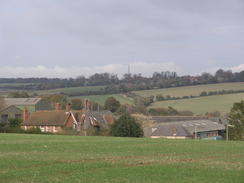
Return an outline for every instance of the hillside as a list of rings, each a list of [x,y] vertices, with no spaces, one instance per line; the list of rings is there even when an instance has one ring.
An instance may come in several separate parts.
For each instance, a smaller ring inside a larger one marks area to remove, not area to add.
[[[157,101],[154,98],[154,102],[147,108],[157,108],[162,107],[167,108],[170,106],[178,110],[188,110],[192,111],[196,115],[205,115],[206,112],[212,112],[219,111],[222,116],[225,116],[229,111],[234,102],[239,102],[240,100],[244,100],[244,93],[239,93],[235,94],[231,94],[219,95],[208,96],[196,98],[192,98],[176,100]],[[238,83],[230,83],[212,84],[183,87],[171,88],[154,90],[138,91],[134,91],[133,93],[139,96],[143,97],[156,96],[157,94],[161,94],[165,97],[168,95],[172,97],[176,97],[193,96],[199,96],[201,92],[205,91],[208,92],[212,91],[212,92],[216,91],[229,90],[244,90],[244,82],[240,82]]]
[[[229,94],[225,95],[209,96],[197,98],[188,99],[174,100],[173,100],[158,102],[153,103],[150,107],[152,108],[165,107],[171,106],[172,107],[178,110],[188,110],[192,111],[195,115],[205,115],[206,112],[212,112],[219,111],[221,115],[221,116],[225,116],[226,114],[230,112],[230,108],[231,108],[234,102],[239,102],[244,99],[244,93],[239,93],[241,94]]]
[[[62,88],[46,90],[21,90],[9,89],[5,89],[4,86],[7,84],[1,83],[0,82],[0,86],[1,86],[4,88],[0,88],[0,94],[5,94],[5,95],[11,92],[18,91],[25,91],[30,95],[36,94],[39,95],[47,95],[58,94],[62,93],[71,95],[74,94],[82,92],[97,91],[103,88],[103,86],[90,86],[76,87]],[[14,85],[20,85],[21,87],[21,84],[11,84]],[[27,84],[22,84],[25,85]]]
[[[112,96],[113,97],[117,100],[120,101],[121,104],[133,104],[133,99],[131,98],[129,98],[122,94],[115,94],[113,95],[97,95],[83,96],[69,97],[69,101],[70,101],[75,98],[77,99],[78,98],[82,100],[87,99],[88,99],[97,103],[101,105],[105,105],[104,104],[107,98]]]
[[[153,90],[137,91],[132,92],[142,97],[148,97],[152,95],[155,96],[158,94],[162,94],[164,96],[169,95],[172,97],[176,97],[191,96],[191,95],[195,96],[199,96],[202,91],[206,91],[207,92],[212,91],[231,90],[244,90],[244,82],[239,82],[235,83],[227,83],[213,84],[199,85],[182,87],[170,88]]]

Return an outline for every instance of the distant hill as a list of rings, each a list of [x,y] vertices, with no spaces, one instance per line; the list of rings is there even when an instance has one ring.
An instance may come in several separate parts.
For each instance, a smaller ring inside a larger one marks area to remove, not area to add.
[[[209,96],[197,98],[185,99],[177,100],[173,100],[157,102],[154,103],[149,107],[154,108],[163,107],[168,108],[166,107],[170,106],[178,110],[188,110],[192,111],[195,115],[203,115],[207,112],[211,113],[212,112],[219,111],[221,115],[221,116],[225,116],[226,114],[230,112],[230,108],[231,108],[234,102],[239,102],[244,99],[244,93],[239,93],[241,94],[231,94],[223,95]]]
[[[137,91],[135,91],[131,92],[142,97],[156,96],[157,94],[161,94],[164,96],[171,95],[169,96],[174,97],[193,96],[199,96],[202,91],[206,91],[207,92],[212,91],[231,90],[244,90],[244,82],[238,82],[234,83],[226,83],[212,84],[198,85],[192,86],[178,87],[162,89],[151,90]]]
[[[188,110],[192,111],[196,115],[205,115],[206,112],[212,112],[219,111],[222,116],[226,115],[229,111],[234,102],[239,102],[240,100],[244,100],[244,93],[230,94],[218,95],[199,97],[202,91],[210,92],[226,90],[224,91],[234,90],[232,91],[240,90],[244,90],[244,82],[239,82],[237,83],[230,83],[210,84],[193,86],[162,89],[155,90],[139,91],[134,91],[133,93],[139,96],[144,97],[155,96],[158,94],[162,94],[165,98],[168,94],[172,97],[178,97],[191,96],[195,96],[198,98],[191,98],[176,100],[157,101],[154,98],[154,102],[147,108],[158,108],[162,107],[167,108],[170,106],[178,110]]]

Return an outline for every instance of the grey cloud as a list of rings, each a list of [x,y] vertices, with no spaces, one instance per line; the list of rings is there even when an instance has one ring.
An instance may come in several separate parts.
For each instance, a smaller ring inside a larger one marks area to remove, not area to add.
[[[72,77],[74,78],[78,76],[83,75],[87,77],[92,75],[95,73],[103,73],[108,72],[106,73],[116,74],[120,77],[122,77],[128,70],[128,65],[118,64],[109,64],[109,65],[90,67],[71,67],[67,68],[56,66],[52,68],[48,68],[41,65],[34,67],[0,67],[0,77],[12,77],[13,73],[16,77],[38,77],[63,78],[67,78]],[[179,71],[182,69],[174,63],[151,63],[139,62],[135,62],[130,64],[131,72],[133,74],[137,74],[141,73],[144,76],[151,76],[155,72],[161,72],[162,70],[173,71]]]
[[[0,41],[0,49],[1,53],[0,58],[0,66],[26,66],[33,67],[44,64],[45,68],[58,66],[62,67],[79,66],[93,67],[111,64],[127,64],[133,62],[141,61],[149,63],[164,63],[173,62],[177,65],[183,68],[181,72],[187,74],[190,72],[199,72],[209,67],[205,63],[213,60],[215,64],[213,67],[223,64],[223,67],[231,67],[243,63],[243,54],[241,53],[243,49],[244,4],[242,0],[207,0],[203,1],[187,0],[179,0],[175,1],[169,0],[102,0],[74,0],[70,1],[66,0],[2,0],[0,6]],[[23,63],[16,62],[15,55],[17,55]],[[195,68],[197,64],[203,68]]]

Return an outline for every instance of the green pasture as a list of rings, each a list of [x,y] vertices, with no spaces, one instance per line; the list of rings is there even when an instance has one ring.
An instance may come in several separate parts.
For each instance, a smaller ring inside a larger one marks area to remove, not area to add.
[[[104,105],[105,102],[107,98],[112,97],[113,97],[117,100],[120,101],[121,104],[127,104],[125,103],[132,104],[133,102],[133,100],[132,99],[125,96],[126,95],[119,94],[116,94],[112,95],[95,95],[85,96],[69,97],[69,99],[70,101],[75,98],[78,98],[82,100],[86,99],[90,99],[88,100],[93,101],[99,103],[97,104]]]
[[[40,90],[30,91],[27,93],[33,94],[35,93],[39,95],[57,94],[62,93],[69,94],[73,94],[90,91],[94,91],[99,90],[105,86],[84,86],[82,87],[78,87],[62,88],[56,89],[44,90]]]
[[[112,183],[116,182],[139,183],[153,183],[157,182],[174,183],[185,183],[194,182],[207,183],[211,182],[218,183],[242,183],[244,179],[244,142],[197,140],[176,140],[156,139],[134,138],[93,137],[69,136],[47,135],[8,134],[0,134],[0,182],[6,183],[10,182],[15,183],[23,182],[28,183],[65,182],[78,182],[87,183],[101,182]]]
[[[36,84],[34,83],[0,83],[0,87],[13,86],[25,86],[33,84]]]
[[[235,102],[239,102],[244,99],[244,93],[241,93],[237,94],[230,94],[222,95],[210,96],[195,98],[188,99],[174,100],[155,102],[149,106],[152,108],[166,107],[170,106],[178,110],[191,110],[196,115],[204,115],[206,112],[210,112],[219,111],[221,114],[223,116],[228,113]]]
[[[212,91],[231,90],[243,90],[244,88],[244,82],[241,82],[237,83],[228,83],[212,84],[202,85],[190,86],[182,87],[170,88],[153,90],[137,91],[132,92],[143,97],[148,97],[152,95],[155,96],[158,94],[161,94],[166,97],[168,95],[170,95],[172,97],[176,97],[191,96],[191,95],[195,96],[199,96],[202,91],[206,91],[207,92]]]
[[[68,94],[75,94],[90,91],[94,91],[99,90],[105,87],[103,86],[84,86],[82,87],[78,87],[62,88],[46,90],[20,90],[26,92],[30,95],[36,94],[39,95],[50,95],[63,93]],[[11,92],[15,92],[19,90],[15,90],[0,88],[0,93],[5,94],[7,94]],[[20,83],[19,85],[21,85]]]

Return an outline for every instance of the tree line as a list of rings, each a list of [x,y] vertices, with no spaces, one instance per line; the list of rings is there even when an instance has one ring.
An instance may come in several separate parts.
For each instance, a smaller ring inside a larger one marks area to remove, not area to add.
[[[90,86],[105,86],[99,90],[91,91],[86,91],[78,93],[72,95],[83,95],[108,94],[117,93],[140,90],[144,90],[173,87],[194,85],[215,83],[232,82],[244,82],[244,71],[234,73],[230,70],[224,71],[223,69],[219,69],[214,75],[207,73],[203,73],[197,76],[178,76],[176,72],[163,71],[161,72],[154,72],[151,77],[145,77],[140,74],[134,74],[128,73],[124,74],[122,78],[118,78],[117,74],[103,73],[96,73],[92,75],[87,78],[84,76],[79,76],[76,78],[67,78],[63,79],[59,78],[0,78],[0,83],[7,83],[4,85],[0,86],[0,88],[14,89],[19,90],[45,90],[52,89],[73,87]],[[14,85],[8,83],[22,83],[22,85]]]

